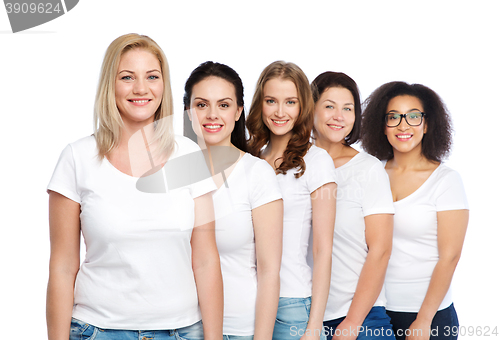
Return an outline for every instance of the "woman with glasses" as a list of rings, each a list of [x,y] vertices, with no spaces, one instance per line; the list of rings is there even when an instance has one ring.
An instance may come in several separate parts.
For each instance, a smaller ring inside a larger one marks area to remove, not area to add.
[[[397,339],[457,339],[458,319],[452,300],[450,286],[461,252],[468,222],[468,205],[460,175],[442,163],[451,149],[451,120],[443,102],[434,91],[420,84],[409,84],[402,82],[390,82],[376,89],[367,100],[363,116],[362,143],[365,150],[383,161],[390,180],[395,210],[393,248],[386,275],[387,308]]]

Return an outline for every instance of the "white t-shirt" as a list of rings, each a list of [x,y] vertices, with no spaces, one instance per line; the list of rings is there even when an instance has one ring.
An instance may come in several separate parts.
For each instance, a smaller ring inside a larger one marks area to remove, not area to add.
[[[283,237],[283,249],[280,276],[280,297],[287,297],[304,298],[312,295],[312,269],[308,264],[306,259],[312,230],[312,216],[311,193],[325,184],[336,182],[336,175],[333,160],[325,150],[312,145],[304,158],[306,169],[303,175],[298,179],[293,175],[299,170],[289,169],[286,174],[278,174],[277,176],[283,198],[284,206]]]
[[[434,268],[439,259],[437,239],[437,212],[442,211],[468,209],[468,205],[465,192],[460,175],[441,163],[430,176],[414,193],[394,203],[395,208],[393,248],[386,276],[387,309],[392,311],[413,312],[419,311],[426,294]],[[446,308],[452,304],[451,288],[443,300],[438,310]]]
[[[275,173],[271,166],[265,161],[246,153],[238,162],[227,179],[227,187],[223,184],[213,195],[216,218],[216,237],[220,258],[224,290],[224,314],[223,333],[227,335],[248,336],[254,334],[257,291],[257,275],[254,230],[252,219],[252,209],[281,198],[281,194]]]
[[[359,277],[366,259],[368,252],[365,235],[365,217],[374,214],[394,214],[394,210],[389,178],[381,162],[376,158],[364,152],[359,152],[350,161],[336,169],[337,179],[337,201],[332,258],[332,271],[329,296],[325,312],[324,321],[333,320],[347,315],[358,284]],[[385,299],[384,288],[374,304],[374,306],[385,306]]]
[[[193,324],[201,319],[192,267],[190,239],[194,222],[194,198],[216,189],[198,146],[186,138],[177,135],[175,151],[168,162],[186,154],[199,152],[198,160],[184,164],[184,173],[190,174],[199,171],[204,165],[208,176],[202,181],[162,193],[149,193],[137,190],[138,178],[129,176],[116,169],[106,158],[99,160],[94,136],[90,136],[69,144],[63,151],[47,189],[60,193],[81,205],[80,219],[87,250],[85,259],[77,275],[75,287],[73,317],[101,328],[137,330],[175,329]],[[164,188],[164,168],[146,179]]]

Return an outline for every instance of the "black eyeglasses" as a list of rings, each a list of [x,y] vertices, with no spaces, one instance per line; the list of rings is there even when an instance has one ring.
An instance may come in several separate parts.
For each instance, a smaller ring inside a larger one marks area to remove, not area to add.
[[[387,127],[395,127],[399,126],[404,116],[404,118],[409,126],[418,126],[422,124],[423,118],[426,114],[423,112],[417,111],[413,111],[405,114],[393,113],[387,113],[385,116],[385,122]]]

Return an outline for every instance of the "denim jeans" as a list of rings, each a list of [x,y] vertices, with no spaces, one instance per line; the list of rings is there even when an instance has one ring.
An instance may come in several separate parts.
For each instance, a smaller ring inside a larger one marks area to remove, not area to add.
[[[248,336],[244,336],[228,335],[223,335],[223,340],[253,340],[253,335]]]
[[[458,334],[457,330],[459,325],[457,314],[453,304],[453,302],[450,306],[437,312],[432,320],[430,340],[455,340],[458,338]],[[418,313],[401,312],[387,311],[392,323],[397,340],[405,340],[405,333],[416,318]]]
[[[277,340],[300,339],[305,333],[308,323],[311,304],[311,298],[288,298],[280,297],[275,325],[273,335],[273,340]],[[317,333],[321,333],[321,340],[325,340],[325,337],[319,329]]]
[[[358,340],[365,340],[388,339],[395,340],[394,335],[390,321],[390,319],[386,313],[385,307],[377,306],[372,308],[366,317],[361,327],[350,330],[349,334],[344,330],[344,335],[354,334],[356,334]],[[346,318],[341,316],[341,318],[330,320],[324,322],[324,331],[328,340],[331,340],[335,333],[337,326]],[[341,335],[339,330],[336,335]]]
[[[71,323],[70,340],[81,340],[85,339],[92,340],[170,340],[203,340],[203,329],[201,321],[189,326],[172,330],[125,330],[103,329],[94,326],[73,318]]]

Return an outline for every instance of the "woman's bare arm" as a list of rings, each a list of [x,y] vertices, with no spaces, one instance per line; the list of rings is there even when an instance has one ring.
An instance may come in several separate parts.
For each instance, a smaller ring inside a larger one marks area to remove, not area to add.
[[[223,312],[223,289],[219,255],[216,244],[214,215],[213,204],[211,193],[195,198],[195,227],[193,231],[191,239],[192,253],[192,263],[202,317],[204,334],[204,339],[209,340],[222,340]]]
[[[312,297],[310,313],[307,329],[302,339],[311,336],[312,338],[319,339],[319,335],[323,328],[323,319],[329,292],[331,276],[332,249],[334,228],[336,212],[336,183],[327,183],[315,191],[311,194],[312,208],[313,257],[314,262],[312,284]]]
[[[46,313],[48,336],[48,340],[65,340],[69,339],[71,321],[74,297],[74,286],[80,263],[80,206],[81,205],[56,192],[52,191],[49,194],[49,220],[51,249],[50,253],[49,274],[47,293]]]
[[[280,270],[282,253],[283,225],[283,201],[280,199],[252,209],[252,216],[254,229],[256,248],[257,270],[257,278],[258,282],[256,308],[256,315],[254,340],[271,340],[273,333],[279,300],[280,286],[280,278],[279,274]]]
[[[431,338],[429,332],[432,321],[450,286],[454,272],[460,258],[469,218],[469,210],[452,210],[448,211],[442,211],[437,213],[437,219],[438,225],[437,232],[439,259],[434,269],[428,289],[425,297],[416,319],[410,326],[410,336],[406,336],[408,340],[427,339]]]

